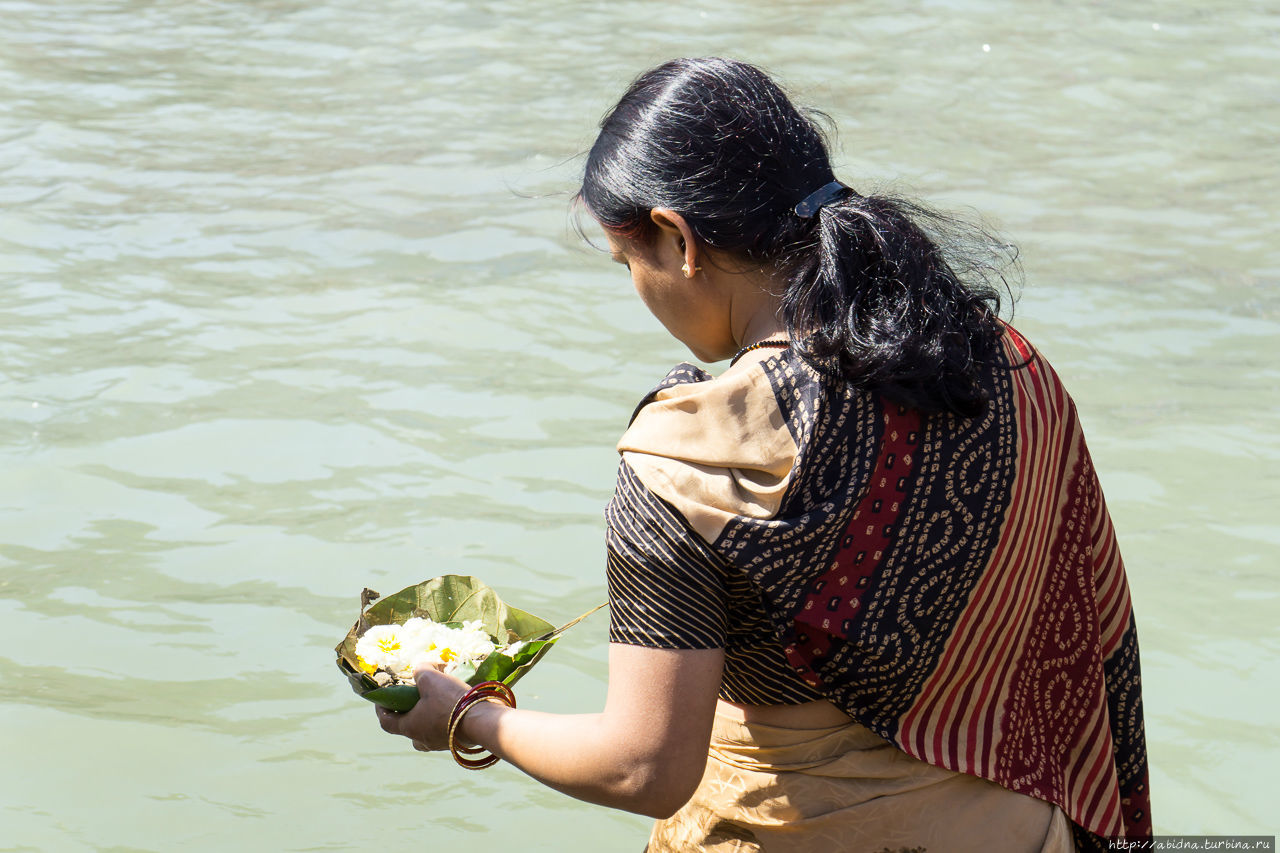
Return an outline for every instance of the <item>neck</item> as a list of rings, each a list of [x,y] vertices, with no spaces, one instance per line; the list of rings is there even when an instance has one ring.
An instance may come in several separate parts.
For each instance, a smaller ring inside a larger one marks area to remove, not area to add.
[[[747,325],[739,339],[739,346],[743,347],[767,340],[784,340],[788,338],[785,328],[777,315],[776,310],[758,312]]]
[[[773,339],[787,339],[786,329],[781,319],[781,298],[775,295],[775,289],[772,282],[762,276],[740,290],[734,301],[731,311],[732,334],[738,348]]]

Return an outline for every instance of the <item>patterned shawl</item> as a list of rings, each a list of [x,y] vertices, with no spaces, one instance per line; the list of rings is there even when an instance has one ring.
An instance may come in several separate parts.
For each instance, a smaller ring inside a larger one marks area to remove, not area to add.
[[[774,634],[795,672],[849,715],[910,755],[936,766],[985,778],[1011,790],[1060,805],[1073,823],[1081,849],[1104,849],[1100,838],[1151,836],[1137,638],[1124,567],[1074,405],[1049,364],[1010,327],[1003,348],[1011,368],[991,369],[986,381],[991,402],[985,414],[972,419],[919,413],[819,376],[789,350],[730,370],[717,379],[690,365],[680,365],[642,403],[618,449],[644,486],[667,503],[733,571],[743,573],[763,602]]]

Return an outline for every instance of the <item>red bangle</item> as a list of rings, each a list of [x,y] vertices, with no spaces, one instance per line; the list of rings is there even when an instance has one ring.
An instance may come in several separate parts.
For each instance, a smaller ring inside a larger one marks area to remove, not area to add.
[[[463,755],[476,755],[486,751],[481,747],[461,747],[456,742],[456,736],[465,715],[475,704],[482,701],[499,702],[513,708],[517,707],[514,694],[509,687],[501,682],[487,681],[473,687],[456,703],[450,717],[448,727],[448,740],[451,753],[459,765],[469,769],[482,769],[493,765],[500,759],[492,754],[480,759],[463,758]]]
[[[512,708],[516,707],[516,701],[513,691],[505,684],[498,681],[487,681],[474,686],[457,701],[450,717],[449,722],[450,728],[470,704],[479,699],[491,696],[500,697],[500,700]]]

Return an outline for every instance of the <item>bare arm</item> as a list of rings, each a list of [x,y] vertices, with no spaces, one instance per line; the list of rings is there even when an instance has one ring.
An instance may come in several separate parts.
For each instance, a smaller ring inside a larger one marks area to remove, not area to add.
[[[662,650],[611,643],[609,690],[602,714],[554,715],[481,702],[466,714],[461,730],[468,742],[478,743],[546,785],[582,800],[660,818],[671,815],[688,800],[703,775],[723,663],[723,650]],[[448,748],[444,725],[453,706],[467,688],[463,683],[429,668],[417,672],[421,700],[409,714],[396,714],[378,709],[384,730],[406,736],[433,749]]]

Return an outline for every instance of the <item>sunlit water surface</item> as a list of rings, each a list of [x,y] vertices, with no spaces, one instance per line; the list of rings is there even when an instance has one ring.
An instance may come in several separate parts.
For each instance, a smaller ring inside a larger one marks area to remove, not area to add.
[[[840,175],[861,188],[890,184],[946,207],[977,209],[1022,247],[1027,284],[1015,320],[1055,363],[1076,395],[1121,537],[1140,623],[1156,826],[1163,832],[1276,832],[1280,474],[1280,156],[1280,14],[1260,3],[1070,3],[476,2],[0,0],[0,745],[0,850],[362,850],[391,849],[640,850],[648,821],[572,802],[505,767],[471,774],[385,735],[333,668],[331,649],[352,621],[363,585],[387,592],[438,573],[475,573],[536,614],[565,619],[604,599],[601,510],[612,488],[615,440],[637,398],[686,354],[641,307],[622,272],[567,227],[566,196],[597,119],[635,73],[670,55],[730,54],[763,64],[840,125]],[[605,692],[606,615],[579,626],[521,688],[521,704],[550,711],[597,710]]]

